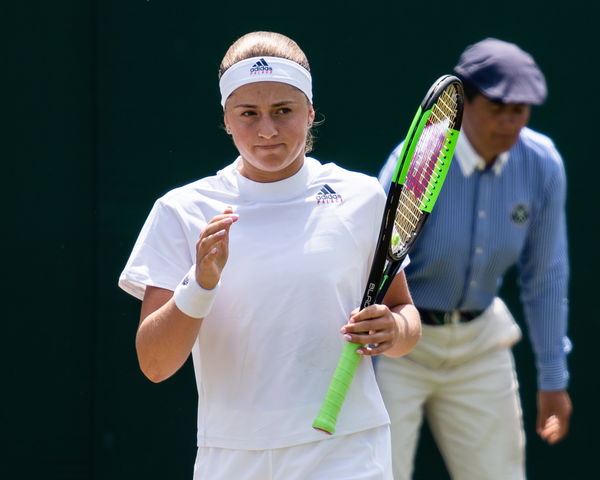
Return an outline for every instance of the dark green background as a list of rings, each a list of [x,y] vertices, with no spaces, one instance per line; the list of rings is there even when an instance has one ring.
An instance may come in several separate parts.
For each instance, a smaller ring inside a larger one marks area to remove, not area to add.
[[[190,0],[62,0],[15,2],[1,6],[3,59],[2,158],[5,170],[2,233],[4,283],[3,307],[0,477],[8,479],[190,479],[194,454],[196,393],[190,364],[165,383],[153,385],[139,373],[133,347],[140,303],[119,290],[115,283],[154,199],[173,187],[213,172],[233,159],[235,151],[222,130],[216,70],[228,45],[245,32],[261,29],[276,30],[297,40],[311,61],[318,118],[326,120],[318,131],[315,157],[373,174],[406,131],[417,104],[434,78],[449,71],[466,45],[491,35],[518,43],[533,54],[546,73],[549,86],[549,102],[533,111],[531,126],[552,136],[563,154],[569,178],[568,214],[572,265],[570,334],[575,347],[569,361],[572,373],[571,392],[575,408],[570,436],[558,446],[548,447],[535,437],[535,375],[530,347],[526,340],[515,347],[528,437],[528,470],[530,479],[594,478],[598,423],[594,411],[597,390],[596,345],[599,332],[594,299],[598,258],[593,231],[599,230],[594,181],[597,143],[594,89],[598,41],[593,35],[598,11],[595,2],[573,1],[552,5],[546,2],[509,0],[496,4],[474,1],[404,3],[400,1],[203,2]],[[438,454],[425,430],[415,479],[447,479]],[[508,281],[503,290],[519,321],[523,321],[514,285]]]

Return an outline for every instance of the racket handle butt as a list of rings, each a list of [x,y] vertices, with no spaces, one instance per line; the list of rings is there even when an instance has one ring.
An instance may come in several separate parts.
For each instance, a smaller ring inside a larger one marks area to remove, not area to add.
[[[318,431],[322,432],[329,435],[332,435],[334,432],[335,431],[333,427],[319,427],[314,425],[316,424],[313,424],[313,428]]]
[[[361,345],[347,342],[345,346],[331,381],[326,395],[319,412],[312,425],[314,429],[318,430],[330,435],[334,433],[339,413],[343,404],[355,372],[362,357],[355,352]]]

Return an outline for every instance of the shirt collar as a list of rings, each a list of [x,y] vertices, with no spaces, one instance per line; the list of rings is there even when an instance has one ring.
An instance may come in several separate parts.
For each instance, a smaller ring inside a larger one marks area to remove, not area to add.
[[[244,177],[239,171],[239,167],[242,157],[238,157],[234,163],[221,170],[218,174],[223,176],[234,186],[245,201],[249,201],[269,203],[276,203],[290,200],[306,193],[307,186],[311,180],[316,174],[321,165],[319,161],[311,157],[305,157],[303,164],[299,171],[292,176],[279,181],[271,182],[257,182]]]
[[[461,168],[462,172],[465,177],[469,177],[476,169],[481,171],[486,169],[486,165],[484,159],[477,153],[470,143],[465,133],[461,132],[458,139],[455,151],[456,157]],[[497,158],[492,167],[492,169],[495,175],[500,175],[509,158],[509,152],[502,152]]]

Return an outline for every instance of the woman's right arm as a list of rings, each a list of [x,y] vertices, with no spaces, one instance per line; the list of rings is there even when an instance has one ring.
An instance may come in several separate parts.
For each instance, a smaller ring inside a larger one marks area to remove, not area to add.
[[[189,355],[200,330],[202,319],[190,317],[179,310],[172,297],[173,291],[157,287],[147,286],[141,309],[140,322],[136,337],[136,347],[138,359],[142,372],[153,382],[160,382],[172,376],[185,362]]]
[[[136,350],[141,370],[152,382],[160,382],[172,376],[186,361],[197,338],[203,318],[196,318],[183,313],[177,306],[171,290],[147,285],[141,309],[140,320],[136,337]],[[237,217],[229,206],[224,213],[213,218],[201,234],[196,244],[196,259],[195,280],[204,290],[213,290],[217,285],[228,257],[229,229]]]

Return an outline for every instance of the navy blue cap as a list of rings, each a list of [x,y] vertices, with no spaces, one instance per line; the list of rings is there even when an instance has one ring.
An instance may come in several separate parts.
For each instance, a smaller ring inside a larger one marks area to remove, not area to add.
[[[469,46],[465,49],[454,69],[457,75],[466,82],[471,84],[490,100],[508,104],[521,104],[540,105],[545,101],[547,94],[546,82],[543,74],[530,54],[524,51],[515,44],[492,38],[487,38],[479,42]]]

